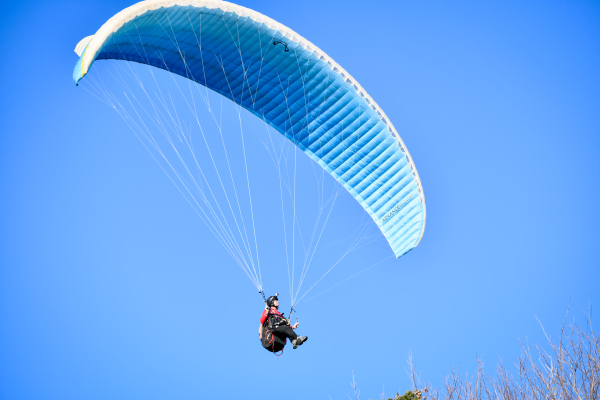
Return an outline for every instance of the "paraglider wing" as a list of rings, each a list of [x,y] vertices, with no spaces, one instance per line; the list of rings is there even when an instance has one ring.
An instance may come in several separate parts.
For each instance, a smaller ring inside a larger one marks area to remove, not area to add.
[[[317,47],[290,29],[261,14],[229,2],[213,0],[181,1],[150,0],[138,3],[118,13],[103,25],[95,35],[83,39],[75,49],[80,57],[74,71],[74,80],[79,83],[96,60],[110,59],[133,61],[169,71],[187,78],[217,92],[259,117],[291,141],[328,172],[360,203],[378,225],[398,258],[416,246],[423,236],[426,216],[425,201],[418,174],[407,150],[389,119],[362,87],[348,73]]]

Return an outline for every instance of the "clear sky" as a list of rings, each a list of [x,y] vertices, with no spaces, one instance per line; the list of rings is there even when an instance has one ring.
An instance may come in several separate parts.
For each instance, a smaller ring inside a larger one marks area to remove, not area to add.
[[[511,365],[519,353],[519,339],[544,340],[538,320],[555,335],[570,303],[572,316],[584,324],[583,309],[599,302],[600,142],[600,3],[591,1],[283,1],[241,0],[237,2],[285,24],[316,44],[354,76],[389,116],[409,149],[420,174],[427,202],[427,226],[421,245],[404,257],[387,261],[299,306],[300,332],[311,337],[299,350],[287,349],[279,360],[260,346],[257,336],[258,318],[263,307],[260,296],[114,111],[71,82],[77,43],[130,3],[126,1],[26,1],[6,3],[0,16],[1,43],[0,250],[0,399],[133,399],[264,398],[266,392],[285,399],[343,399],[349,394],[353,370],[363,399],[378,397],[384,385],[388,394],[410,389],[405,360],[411,351],[423,378],[440,384],[451,366],[474,372],[477,356],[483,356],[490,371],[500,359]],[[270,213],[259,207],[256,216],[262,227],[266,293],[280,292],[283,310],[290,306],[285,265],[275,265],[282,250],[277,231],[269,232]],[[392,253],[380,239],[340,267],[322,290]],[[351,199],[342,198],[328,238],[332,241],[363,216]],[[258,182],[257,201],[268,205],[269,178]],[[256,159],[265,158],[259,133],[249,145]],[[318,278],[329,266],[323,261],[311,278]]]

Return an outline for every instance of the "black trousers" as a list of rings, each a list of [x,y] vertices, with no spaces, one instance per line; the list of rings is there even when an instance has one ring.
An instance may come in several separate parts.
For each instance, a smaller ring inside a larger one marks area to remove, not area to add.
[[[287,338],[291,340],[295,340],[298,336],[297,335],[291,327],[287,325],[284,326],[280,326],[272,330],[273,334],[279,338],[283,341],[286,337]]]

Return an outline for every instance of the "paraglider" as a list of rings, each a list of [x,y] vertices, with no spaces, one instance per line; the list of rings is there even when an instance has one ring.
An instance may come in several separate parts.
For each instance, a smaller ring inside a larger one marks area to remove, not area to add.
[[[194,0],[190,1],[146,0],[129,7],[110,18],[95,34],[80,40],[75,50],[80,57],[72,74],[76,84],[89,74],[94,63],[101,60],[122,60],[164,70],[187,79],[193,97],[192,83],[210,89],[264,121],[265,126],[278,132],[332,176],[362,207],[383,234],[397,258],[415,248],[423,237],[426,218],[425,200],[419,176],[408,150],[386,114],[349,73],[315,45],[287,27],[255,11],[222,0]],[[251,226],[237,222],[241,212],[237,188],[233,185],[239,213],[226,193],[224,202],[217,199],[199,163],[190,128],[181,123],[177,109],[161,91],[153,72],[152,77],[158,88],[157,100],[148,91],[134,70],[117,79],[129,90],[128,78],[144,91],[151,108],[150,112],[128,112],[124,106],[136,107],[142,103],[134,96],[126,96],[126,102],[118,102],[100,82],[97,96],[119,112],[157,161],[165,160],[165,171],[174,170],[171,178],[214,235],[248,276],[257,289],[262,293],[262,282],[257,240],[251,241],[255,228],[249,181],[247,187]],[[261,341],[272,349],[285,346],[285,339],[291,339],[295,349],[307,339],[296,335],[293,328],[277,309],[279,300],[275,297],[262,315],[260,331]],[[297,302],[299,293],[319,242],[306,251],[299,285],[290,284],[292,309]],[[183,165],[183,172],[178,171],[150,130],[154,125],[174,151],[176,160]],[[186,101],[206,143],[195,108],[198,100]],[[177,145],[182,145],[191,151],[191,169],[186,163]],[[232,213],[232,224],[227,222],[223,209]],[[200,94],[212,114],[207,95]],[[209,149],[209,158],[216,170],[215,159]],[[324,277],[337,265],[339,260],[325,272]],[[223,181],[218,174],[218,182],[225,192]],[[241,135],[245,166],[245,146]],[[292,229],[296,229],[295,211]]]
[[[278,295],[277,292],[274,296],[270,296],[266,301],[265,309],[262,314],[260,319],[259,334],[263,347],[269,351],[276,353],[284,349],[288,338],[293,345],[293,349],[297,349],[302,344],[307,341],[308,337],[304,336],[299,336],[293,331],[300,325],[297,321],[293,326],[288,318],[287,320],[283,314],[278,310],[279,306]]]

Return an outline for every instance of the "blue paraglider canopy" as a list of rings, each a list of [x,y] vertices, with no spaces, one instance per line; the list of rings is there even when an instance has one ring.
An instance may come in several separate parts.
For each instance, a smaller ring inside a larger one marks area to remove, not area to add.
[[[73,72],[76,83],[85,76],[95,61],[106,59],[124,60],[150,65],[185,77],[218,93],[254,114],[287,138],[333,176],[366,210],[381,230],[398,258],[417,246],[423,236],[426,217],[425,201],[418,173],[403,142],[385,114],[354,78],[316,46],[288,28],[257,12],[228,2],[213,0],[179,1],[148,0],[138,3],[120,12],[103,25],[96,34],[83,39],[75,50],[81,56]]]

